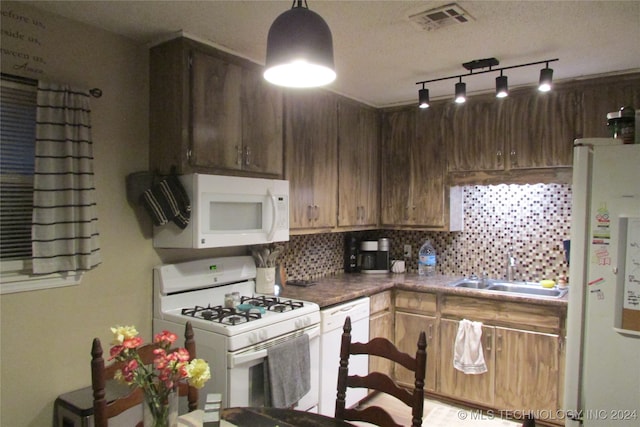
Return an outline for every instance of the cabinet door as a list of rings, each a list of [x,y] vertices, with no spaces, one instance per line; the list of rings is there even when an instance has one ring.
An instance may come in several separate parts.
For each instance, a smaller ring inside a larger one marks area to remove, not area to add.
[[[571,166],[572,160],[573,141],[580,134],[579,123],[579,116],[580,106],[578,91],[570,89],[559,89],[546,93],[532,93],[533,89],[523,90],[503,100],[508,117],[506,133],[509,137],[510,150],[507,157],[508,169],[537,168],[567,166]]]
[[[445,116],[445,103],[432,105],[429,109],[417,111],[416,138],[410,150],[411,155],[410,168],[412,172],[411,180],[412,214],[409,225],[413,225],[433,227],[441,227],[445,225],[445,184],[446,150],[443,146],[443,135],[444,127],[447,122]]]
[[[243,169],[248,171],[269,174],[281,177],[283,173],[283,97],[281,89],[273,85],[266,83],[262,75],[254,70],[244,70],[243,79],[242,118],[242,129]]]
[[[216,57],[194,50],[191,55],[191,118],[192,146],[191,165],[196,166],[239,170],[243,167],[241,97],[242,70],[240,66],[222,60]]]
[[[379,114],[374,110],[346,100],[340,100],[338,108],[339,188],[338,209],[338,226],[353,226],[376,225],[378,221],[379,169]]]
[[[413,212],[411,198],[411,147],[415,146],[416,114],[416,108],[407,109],[388,112],[383,113],[382,134],[381,167],[382,176],[381,187],[381,221],[383,225],[400,225],[408,223]]]
[[[450,103],[447,107],[447,117],[450,125],[444,128],[445,140],[445,146],[448,151],[448,170],[452,172],[504,170],[504,154],[505,118],[502,109],[503,103],[495,95],[474,97],[464,104],[459,105]]]
[[[398,349],[413,356],[416,354],[419,335],[424,330],[427,336],[427,364],[425,382],[425,390],[430,391],[435,391],[437,380],[436,376],[438,355],[437,345],[436,318],[434,317],[396,311],[395,320],[395,342]],[[415,378],[414,374],[396,363],[395,370],[395,379],[400,383],[413,387],[415,383]]]
[[[384,310],[371,314],[369,322],[369,335],[370,339],[378,337],[388,338],[393,343],[393,318],[390,310]],[[387,359],[374,356],[369,356],[369,372],[380,372],[392,376],[393,367],[392,362]]]
[[[534,411],[554,411],[558,409],[559,353],[559,337],[555,335],[496,327],[496,343],[495,406],[502,409],[520,410],[524,408]]]
[[[489,326],[482,326],[482,338],[483,352],[488,371],[482,374],[466,374],[454,368],[453,364],[454,354],[454,348],[459,322],[454,320],[440,319],[440,328],[439,392],[457,398],[479,403],[490,406],[494,404],[494,357],[493,353],[494,343],[494,328]]]
[[[593,83],[586,84],[582,90],[582,137],[611,137],[610,131],[607,127],[607,113],[617,111],[624,106],[632,106],[636,108],[640,108],[640,77],[636,75],[631,77],[622,76],[618,76]],[[636,132],[640,131],[636,128]]]
[[[337,101],[335,96],[326,92],[310,90],[302,92],[286,92],[285,104],[286,178],[290,183],[290,229],[313,228],[330,228],[336,226],[337,184]]]

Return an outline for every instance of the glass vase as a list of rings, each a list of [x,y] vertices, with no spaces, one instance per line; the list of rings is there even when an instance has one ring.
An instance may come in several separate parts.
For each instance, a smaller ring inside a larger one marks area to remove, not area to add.
[[[173,391],[168,394],[167,399],[163,399],[159,396],[145,394],[145,399],[143,407],[143,417],[144,427],[177,427],[178,411],[178,395],[177,391]]]

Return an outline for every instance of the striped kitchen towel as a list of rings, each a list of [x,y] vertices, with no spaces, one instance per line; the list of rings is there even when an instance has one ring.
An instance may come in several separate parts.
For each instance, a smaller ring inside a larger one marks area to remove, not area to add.
[[[182,229],[186,228],[189,223],[190,218],[191,206],[189,198],[177,176],[171,174],[144,192],[142,196],[142,202],[152,219],[154,225],[161,226],[173,221],[176,225]]]

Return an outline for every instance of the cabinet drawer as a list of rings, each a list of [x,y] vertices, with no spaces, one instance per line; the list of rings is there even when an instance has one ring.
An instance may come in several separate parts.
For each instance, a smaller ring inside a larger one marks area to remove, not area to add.
[[[416,311],[429,314],[435,314],[436,310],[436,294],[404,291],[398,290],[400,291],[396,291],[395,300],[395,305],[396,309],[406,309],[412,311]]]
[[[391,306],[391,291],[385,291],[380,293],[376,294],[370,296],[370,314],[374,314],[385,310],[389,310]]]
[[[458,319],[466,318],[472,320],[486,322],[493,325],[508,326],[546,332],[559,333],[561,328],[562,309],[558,307],[520,303],[508,301],[499,301],[486,299],[463,297],[452,295],[443,295],[441,312],[443,317]]]

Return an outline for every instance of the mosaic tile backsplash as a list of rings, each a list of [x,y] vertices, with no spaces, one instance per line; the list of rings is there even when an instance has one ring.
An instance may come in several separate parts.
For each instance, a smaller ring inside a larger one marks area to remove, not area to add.
[[[556,279],[561,274],[568,275],[568,268],[562,242],[570,237],[571,185],[558,184],[511,185],[502,184],[491,186],[464,186],[464,232],[435,232],[380,230],[355,233],[359,240],[373,240],[387,236],[391,241],[391,259],[402,259],[404,244],[412,245],[412,256],[408,261],[408,271],[417,272],[417,255],[420,247],[426,239],[430,239],[438,255],[438,273],[450,275],[480,275],[484,273],[493,278],[504,278],[506,271],[506,252],[511,246],[517,262],[516,280],[538,281],[544,278]],[[305,279],[316,278],[343,272],[344,242],[345,233],[328,233],[314,235],[292,236],[281,259],[289,278]]]

